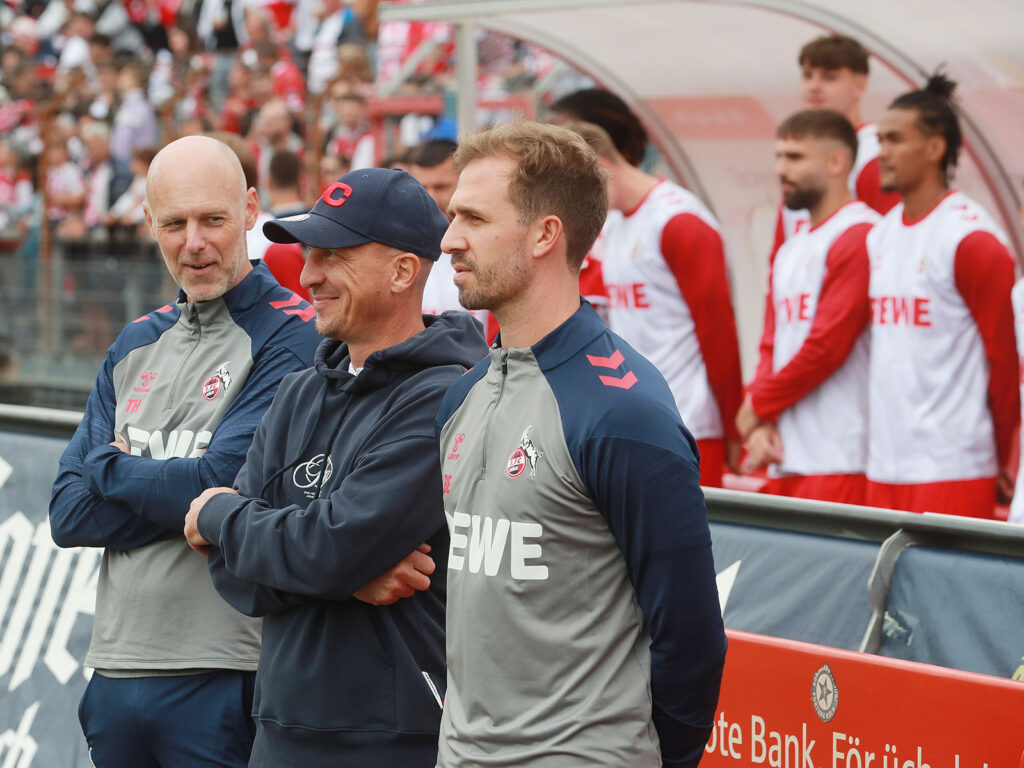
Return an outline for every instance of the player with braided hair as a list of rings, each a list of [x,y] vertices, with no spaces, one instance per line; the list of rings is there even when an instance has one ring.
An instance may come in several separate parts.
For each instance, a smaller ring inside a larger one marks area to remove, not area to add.
[[[902,95],[892,102],[879,124],[881,182],[884,189],[899,193],[901,200],[869,234],[871,326],[869,397],[868,504],[891,508],[991,517],[997,496],[1004,502],[1012,489],[1005,467],[1020,410],[1011,294],[1015,269],[1004,232],[977,202],[949,187],[963,141],[954,97],[955,83],[937,71],[922,89]]]

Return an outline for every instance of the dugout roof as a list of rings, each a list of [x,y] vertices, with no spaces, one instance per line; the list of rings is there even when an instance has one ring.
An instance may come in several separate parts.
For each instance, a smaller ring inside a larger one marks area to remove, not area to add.
[[[1007,230],[1019,259],[1024,250],[1024,235],[1017,214],[1024,192],[1024,1],[1008,0],[860,0],[855,3],[836,0],[435,0],[418,4],[382,7],[382,19],[433,20],[491,29],[546,48],[623,97],[641,115],[668,166],[667,172],[704,197],[721,221],[729,254],[747,372],[754,358],[766,275],[766,262],[779,194],[772,167],[774,126],[799,107],[797,52],[811,38],[832,31],[856,37],[872,52],[870,83],[861,109],[865,120],[875,120],[894,96],[923,84],[927,74],[944,62],[950,76],[958,82],[967,146],[954,184],[987,206]],[[461,92],[472,96],[473,78],[461,76]],[[462,110],[461,128],[465,130],[473,112]],[[473,39],[464,32],[459,43]]]

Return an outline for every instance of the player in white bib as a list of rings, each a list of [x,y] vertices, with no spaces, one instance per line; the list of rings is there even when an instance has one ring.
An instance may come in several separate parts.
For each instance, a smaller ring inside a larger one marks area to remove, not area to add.
[[[1024,374],[1024,278],[1015,285],[1011,295],[1013,308],[1016,339],[1020,373]],[[1009,522],[1024,524],[1024,470],[1024,465],[1018,469],[1014,492],[1009,514]],[[1022,401],[1024,401],[1024,375],[1019,377],[1022,393]],[[1024,221],[1024,206],[1021,210],[1022,221]],[[1024,436],[1022,436],[1022,444],[1024,444]]]
[[[856,156],[847,178],[850,194],[883,215],[899,201],[898,194],[881,191],[877,160],[878,148],[877,125],[861,121],[860,102],[866,88],[869,74],[869,53],[859,42],[849,37],[834,34],[815,38],[801,49],[798,60],[801,71],[800,98],[804,109],[830,109],[843,114],[857,130],[858,147]],[[782,204],[779,209],[772,253],[776,252],[783,242],[799,230],[809,226],[809,212],[805,209],[792,209]]]
[[[412,150],[410,173],[425,189],[441,210],[447,217],[449,203],[457,185],[458,175],[454,168],[452,156],[458,146],[455,142],[445,139],[433,139],[425,142]],[[431,269],[424,287],[422,310],[424,314],[437,315],[449,310],[467,311],[458,300],[458,288],[454,284],[455,271],[451,264],[451,255],[442,253]],[[497,331],[496,324],[488,311],[472,311],[472,315],[484,325],[486,338],[492,339]]]
[[[683,421],[696,439],[701,454],[701,485],[720,486],[725,463],[736,464],[740,446],[734,419],[743,394],[739,350],[722,239],[716,219],[700,200],[682,187],[638,170],[619,153],[605,131],[593,123],[565,123],[582,135],[592,145],[609,176],[608,189],[611,212],[592,253],[600,262],[608,295],[608,326],[656,366],[668,382]]]
[[[872,308],[869,402],[868,505],[992,518],[998,485],[1001,499],[1009,497],[1010,481],[1004,468],[1020,412],[1015,338],[1010,295],[1014,280],[1014,264],[1005,236],[991,216],[974,201],[948,186],[963,138],[951,99],[956,84],[936,73],[922,90],[900,96],[891,104],[879,124],[881,180],[884,188],[899,192],[902,201],[868,235],[871,264],[870,297]]]
[[[869,230],[882,217],[864,203],[853,199],[846,181],[857,153],[857,134],[845,116],[830,110],[807,110],[792,115],[777,130],[776,165],[787,209],[807,209],[810,224],[785,241],[776,253],[770,274],[759,365],[737,417],[737,427],[747,446],[749,468],[769,467],[764,492],[846,503],[863,504],[867,453],[868,324],[870,315],[868,297],[869,265],[865,241]]]

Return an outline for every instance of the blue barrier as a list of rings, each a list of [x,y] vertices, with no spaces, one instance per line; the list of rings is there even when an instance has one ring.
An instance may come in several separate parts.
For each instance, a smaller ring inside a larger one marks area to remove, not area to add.
[[[886,655],[1008,677],[1013,675],[1024,655],[1024,616],[1017,608],[1024,589],[1024,526],[931,515],[920,515],[708,489],[706,493],[725,621],[728,628],[847,649],[868,650]],[[0,765],[24,768],[87,768],[89,761],[77,721],[77,706],[90,673],[82,665],[90,638],[99,549],[59,549],[52,544],[47,519],[49,496],[59,457],[80,416],[76,413],[0,405],[0,691]]]

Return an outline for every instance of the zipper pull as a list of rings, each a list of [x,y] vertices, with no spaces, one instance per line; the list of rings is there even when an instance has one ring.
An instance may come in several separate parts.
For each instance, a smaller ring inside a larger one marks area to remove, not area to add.
[[[507,365],[508,353],[503,351],[501,358],[501,366],[502,376],[507,375]]]

